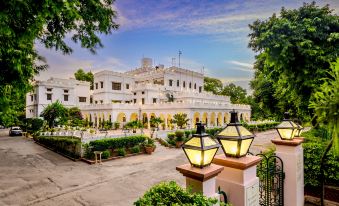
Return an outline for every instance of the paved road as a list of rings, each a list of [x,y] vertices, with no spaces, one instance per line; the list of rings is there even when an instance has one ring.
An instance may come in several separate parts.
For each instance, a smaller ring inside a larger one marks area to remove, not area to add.
[[[108,205],[121,206],[130,205],[150,187],[159,182],[167,180],[174,180],[183,186],[184,180],[182,175],[175,170],[176,165],[187,163],[186,158],[182,150],[176,149],[168,149],[159,145],[153,155],[143,155],[105,162],[101,165],[91,165],[81,162],[73,162],[59,155],[36,144],[31,140],[21,137],[9,137],[7,131],[0,129],[0,205],[34,205],[41,206],[46,205],[81,206],[92,205]],[[266,146],[270,144],[270,139],[277,134],[273,131],[269,131],[260,134],[256,137],[252,147],[252,152],[256,153],[261,150]]]

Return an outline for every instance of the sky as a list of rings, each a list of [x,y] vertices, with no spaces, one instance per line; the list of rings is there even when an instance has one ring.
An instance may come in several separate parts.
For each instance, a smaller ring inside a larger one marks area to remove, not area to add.
[[[46,58],[49,68],[35,77],[39,80],[45,80],[51,77],[67,78],[72,77],[77,69],[82,68],[86,71],[96,72],[103,70],[110,70],[122,72],[134,69],[140,66],[141,57],[151,57],[155,65],[164,64],[166,68],[172,66],[172,58],[176,58],[174,63],[178,66],[178,57],[179,49],[182,53],[180,60],[182,68],[203,72],[207,76],[220,79],[226,84],[232,82],[250,91],[248,83],[253,77],[254,73],[253,66],[255,54],[247,45],[249,40],[248,35],[250,31],[248,25],[259,19],[263,20],[280,11],[281,7],[289,9],[298,8],[305,2],[312,2],[307,0],[301,1],[295,0],[167,0],[117,0],[112,7],[119,13],[116,21],[120,26],[119,30],[113,32],[109,35],[100,35],[104,47],[99,49],[95,55],[68,40],[74,52],[70,55],[64,55],[60,52],[44,48],[41,44],[37,43],[36,47],[39,53]],[[316,3],[321,6],[328,3],[335,13],[339,15],[339,0],[320,0]]]

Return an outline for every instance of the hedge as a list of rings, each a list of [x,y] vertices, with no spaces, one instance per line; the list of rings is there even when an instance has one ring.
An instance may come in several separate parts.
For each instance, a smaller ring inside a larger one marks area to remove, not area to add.
[[[313,186],[317,187],[320,186],[319,178],[320,176],[320,168],[321,158],[329,141],[329,140],[324,134],[324,129],[313,129],[307,132],[301,134],[305,138],[305,142],[303,143],[304,155],[304,164],[305,186]],[[334,156],[331,149],[327,157],[325,164],[325,185],[339,185],[339,157]]]
[[[36,136],[38,137],[34,137],[34,140],[39,143],[44,145],[52,149],[55,149],[56,151],[74,158],[79,158],[81,155],[81,140],[78,138],[70,136]]]
[[[112,150],[120,148],[131,148],[144,142],[146,142],[145,141],[147,137],[143,135],[135,135],[137,136],[133,136],[114,138],[104,139],[92,141],[89,143],[89,147],[90,145],[92,151],[104,151],[108,149],[112,149]]]
[[[248,124],[245,122],[243,122],[243,126],[247,129],[251,131],[264,131],[268,130],[273,129],[279,124],[281,123],[279,122],[271,122],[255,124]]]

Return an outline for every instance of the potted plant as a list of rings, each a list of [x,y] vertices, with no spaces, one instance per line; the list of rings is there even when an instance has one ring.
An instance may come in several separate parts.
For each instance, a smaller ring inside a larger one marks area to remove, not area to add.
[[[178,129],[175,133],[176,137],[175,142],[176,140],[176,147],[178,148],[182,147],[181,146],[184,142],[184,132],[179,130]]]
[[[147,154],[151,154],[153,151],[154,153],[154,151],[156,147],[154,143],[154,140],[150,138],[147,138],[145,142],[144,143],[145,150]]]

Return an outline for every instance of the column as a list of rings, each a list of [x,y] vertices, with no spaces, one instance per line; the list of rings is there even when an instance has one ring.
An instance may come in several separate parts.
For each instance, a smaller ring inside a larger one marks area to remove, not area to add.
[[[302,138],[295,138],[292,140],[286,140],[276,139],[272,140],[276,147],[276,155],[282,159],[284,168],[285,175],[284,186],[284,205],[302,206],[304,205],[304,173],[303,152],[302,143],[304,139]]]
[[[228,202],[235,206],[259,206],[259,179],[256,174],[256,166],[261,160],[261,158],[257,156],[247,156],[240,158],[236,158],[226,157],[222,154],[220,155],[216,155],[212,162],[215,164],[224,167],[224,170],[217,176],[216,181],[216,187],[220,186],[221,190],[225,192],[228,198]]]
[[[209,166],[202,168],[198,168],[194,167],[189,164],[183,164],[185,165],[177,166],[176,169],[186,177],[186,188],[191,188],[192,192],[196,192],[201,193],[205,196],[215,198],[219,200],[220,199],[220,195],[216,192],[216,178],[219,173],[224,169],[222,166],[217,166],[219,165],[212,164]]]
[[[168,128],[168,127],[167,120],[168,122],[167,118],[167,114],[164,119],[165,129],[166,131]]]

